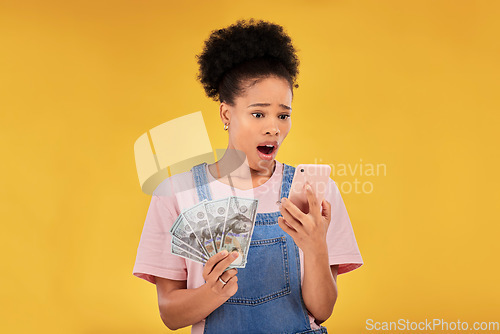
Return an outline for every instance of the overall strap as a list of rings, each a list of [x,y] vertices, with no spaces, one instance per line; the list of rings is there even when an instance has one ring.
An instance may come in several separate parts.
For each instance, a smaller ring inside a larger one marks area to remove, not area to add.
[[[291,185],[295,171],[295,167],[285,164],[283,164],[284,166],[282,182],[281,189],[281,197],[285,197],[288,198],[289,193],[291,186]]]
[[[191,170],[193,174],[193,178],[194,182],[200,202],[206,199],[208,201],[212,200],[211,192],[208,183],[208,178],[206,172],[206,162],[205,162],[198,165],[194,166]]]

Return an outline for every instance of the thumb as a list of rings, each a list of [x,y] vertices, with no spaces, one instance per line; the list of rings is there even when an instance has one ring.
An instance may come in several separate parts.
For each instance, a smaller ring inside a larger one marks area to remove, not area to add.
[[[322,215],[326,220],[328,224],[330,223],[331,219],[331,204],[325,199],[323,199],[322,204]]]

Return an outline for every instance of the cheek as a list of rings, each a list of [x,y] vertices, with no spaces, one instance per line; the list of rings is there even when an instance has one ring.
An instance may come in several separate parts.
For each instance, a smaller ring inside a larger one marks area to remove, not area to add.
[[[253,142],[252,139],[255,135],[256,131],[255,127],[248,123],[248,122],[243,124],[239,122],[237,125],[232,128],[233,135],[232,137],[233,141],[237,143],[241,147],[246,147],[251,146]]]
[[[260,133],[262,125],[257,122],[253,120],[247,120],[244,122],[240,122],[238,125],[238,129],[239,135],[244,142],[245,138],[246,137],[250,136],[254,136],[259,133]]]
[[[280,132],[282,133],[283,137],[287,137],[286,136],[291,129],[291,122],[290,120],[287,124],[283,124],[280,128]]]

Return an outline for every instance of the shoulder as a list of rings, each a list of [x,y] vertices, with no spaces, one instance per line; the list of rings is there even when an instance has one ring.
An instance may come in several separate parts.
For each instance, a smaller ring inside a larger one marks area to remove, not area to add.
[[[176,174],[166,178],[157,186],[153,193],[153,196],[166,197],[174,196],[177,193],[186,191],[194,188],[194,184],[193,175],[192,171],[188,171]]]

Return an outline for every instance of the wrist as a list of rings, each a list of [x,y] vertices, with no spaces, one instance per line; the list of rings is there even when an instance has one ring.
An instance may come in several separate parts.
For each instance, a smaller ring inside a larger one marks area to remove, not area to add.
[[[326,242],[319,244],[315,244],[314,247],[310,248],[306,250],[303,250],[304,256],[304,260],[311,263],[312,262],[320,265],[324,263],[328,263],[328,249],[326,243]]]

